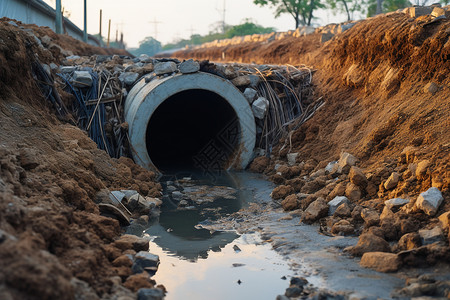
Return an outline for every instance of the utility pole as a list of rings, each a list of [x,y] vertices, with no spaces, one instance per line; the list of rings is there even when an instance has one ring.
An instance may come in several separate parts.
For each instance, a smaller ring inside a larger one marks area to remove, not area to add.
[[[87,0],[84,0],[84,25],[83,40],[86,44],[88,40],[87,29]]]
[[[111,23],[111,19],[109,19],[108,28],[108,32],[107,43],[107,47],[111,46],[110,45],[110,35]]]
[[[55,22],[56,32],[58,34],[62,34],[62,17],[61,4],[61,0],[56,0],[56,10],[55,8],[56,16]]]
[[[163,23],[158,21],[157,21],[155,17],[154,20],[155,21],[150,21],[149,23],[154,25],[154,39],[157,40],[158,30],[158,24]]]
[[[100,9],[100,13],[99,28],[99,35],[101,39],[102,36],[102,9]]]

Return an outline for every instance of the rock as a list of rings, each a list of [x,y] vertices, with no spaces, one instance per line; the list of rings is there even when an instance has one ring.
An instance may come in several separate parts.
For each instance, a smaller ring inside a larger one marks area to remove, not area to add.
[[[124,84],[128,86],[132,86],[136,81],[139,77],[139,74],[135,72],[124,72],[119,76],[119,80],[124,83]]]
[[[145,197],[146,201],[151,204],[150,205],[150,206],[159,207],[163,204],[163,201],[158,198],[150,197]]]
[[[330,173],[335,165],[337,165],[338,161],[331,161],[333,162],[329,162],[325,168],[325,171],[329,173]]]
[[[422,245],[426,245],[433,244],[433,243],[443,241],[444,237],[444,235],[442,229],[438,226],[437,226],[430,230],[423,229],[418,231],[421,239]]]
[[[347,182],[343,181],[337,184],[329,194],[327,197],[327,199],[333,199],[337,196],[344,196],[345,194],[345,193]]]
[[[337,235],[350,235],[354,233],[354,227],[349,221],[345,220],[341,220],[337,222],[332,226],[331,233]]]
[[[431,7],[421,6],[416,6],[414,7],[410,7],[406,9],[406,13],[412,18],[415,18],[420,16],[427,15],[431,14],[432,10],[432,8]]]
[[[338,28],[337,33],[341,33],[351,28],[355,25],[357,24],[355,23],[349,23],[347,24],[340,24]]]
[[[328,215],[332,216],[334,214],[338,207],[345,203],[347,203],[348,205],[349,201],[348,198],[344,196],[336,196],[333,200],[329,201],[328,204],[329,208]]]
[[[359,87],[363,85],[365,78],[365,74],[360,68],[357,64],[352,64],[344,75],[343,80],[348,86]]]
[[[437,188],[433,187],[422,193],[421,193],[417,199],[415,204],[417,208],[423,211],[428,215],[433,216],[435,215],[439,207],[442,203],[444,199],[441,193]]]
[[[161,289],[155,288],[150,289],[148,288],[143,288],[138,291],[138,293],[137,300],[163,300],[164,298],[164,293]]]
[[[291,298],[299,297],[302,293],[303,292],[303,288],[302,288],[295,286],[294,287],[290,287],[286,289],[285,294],[286,297]]]
[[[75,293],[74,294],[74,298],[76,299],[91,300],[100,300],[93,288],[86,282],[81,280],[74,277],[70,280],[71,287],[72,286]]]
[[[115,241],[114,241],[113,245],[117,248],[123,251],[127,250],[132,249],[137,252],[142,251],[147,251],[149,248],[149,240],[133,235],[127,234],[123,234],[120,238]]]
[[[125,197],[125,195],[123,192],[119,191],[111,191],[108,195],[108,199],[112,205],[118,206],[121,205],[122,201]]]
[[[423,90],[425,91],[423,92],[429,93],[433,95],[439,90],[439,88],[437,84],[433,82],[428,82],[430,83],[426,84]]]
[[[400,174],[396,172],[393,172],[390,176],[386,181],[384,184],[385,189],[388,190],[392,189],[397,186],[398,183],[400,178]]]
[[[145,251],[140,251],[135,255],[135,259],[134,262],[132,266],[132,271],[134,274],[139,273],[146,271],[153,273],[157,270],[158,267],[160,262],[159,260],[159,256]]]
[[[363,254],[360,264],[362,267],[369,268],[373,269],[379,272],[385,272],[383,273],[392,272],[396,272],[401,265],[401,261],[397,255],[392,253],[378,252],[368,252]]]
[[[356,202],[361,199],[362,193],[358,186],[350,182],[351,183],[348,183],[346,187],[345,194],[351,201]]]
[[[251,88],[246,88],[244,92],[244,96],[249,103],[251,105],[257,96],[257,91]]]
[[[341,173],[347,174],[350,170],[350,168],[356,164],[358,160],[357,158],[350,154],[345,152],[343,152],[340,157],[339,161],[338,162],[338,172]]]
[[[232,79],[236,78],[238,75],[238,74],[233,66],[229,65],[225,67],[224,72],[226,78],[231,80]]]
[[[423,160],[417,164],[416,172],[415,173],[417,178],[422,178],[426,175],[429,168],[431,164],[432,163],[428,160]]]
[[[367,252],[390,252],[390,247],[388,242],[382,238],[378,236],[374,235],[370,233],[365,233],[360,236],[357,245],[352,247],[345,248],[345,251],[350,253],[356,256],[361,256]]]
[[[129,200],[127,205],[130,210],[135,211],[141,214],[149,214],[151,210],[155,207],[155,204],[146,200],[144,197],[139,194],[134,194],[136,195],[131,196]]]
[[[337,208],[333,215],[334,216],[344,218],[351,217],[351,212],[352,212],[350,207],[348,203],[343,203]]]
[[[450,225],[450,211],[448,211],[439,216],[439,220],[442,228],[444,229],[448,229]]]
[[[319,197],[319,198],[310,204],[305,211],[305,212],[302,217],[301,222],[308,224],[311,224],[321,218],[327,216],[329,209],[327,202],[322,198]]]
[[[113,266],[118,267],[123,267],[121,266],[127,267],[131,267],[133,263],[132,259],[129,257],[132,255],[121,255],[112,262]]]
[[[242,75],[244,76],[239,76],[231,80],[231,83],[237,87],[249,86],[251,83],[250,77],[247,75]]]
[[[275,188],[274,189],[271,194],[272,199],[276,200],[280,199],[285,198],[289,195],[293,194],[294,192],[293,188],[291,186],[281,185]]]
[[[154,67],[154,71],[155,75],[160,76],[165,74],[169,74],[173,73],[177,71],[177,67],[176,63],[171,61],[166,61],[168,62],[161,62],[157,63]]]
[[[179,71],[183,74],[187,74],[194,73],[198,72],[200,70],[200,66],[198,62],[193,60],[192,58],[181,63],[178,67]]]
[[[35,149],[29,148],[21,148],[19,151],[18,161],[19,159],[20,166],[26,170],[30,170],[34,169],[38,166],[40,165],[40,157]]]
[[[372,209],[366,208],[364,208],[361,213],[361,216],[365,223],[367,227],[376,226],[380,223],[380,216],[378,212]]]
[[[289,153],[285,156],[287,156],[288,165],[290,166],[294,166],[296,163],[296,159],[298,155],[298,153]]]
[[[284,210],[287,211],[291,211],[297,209],[299,205],[297,196],[294,194],[287,196],[281,203]]]
[[[324,43],[330,40],[334,37],[334,34],[330,33],[324,33],[321,35],[320,42],[323,43]]]
[[[260,119],[264,119],[265,114],[269,107],[269,101],[263,97],[259,97],[258,99],[253,102],[252,106],[252,110],[255,117],[256,118]]]
[[[260,78],[259,76],[250,74],[249,76],[248,74],[250,81],[250,87],[254,88],[258,88],[257,87],[260,82]]]
[[[364,188],[367,184],[367,179],[365,175],[361,169],[357,167],[353,166],[350,169],[349,173],[349,177],[350,181],[351,182],[359,187],[360,187]]]
[[[304,288],[303,287],[308,284],[308,282],[305,278],[301,277],[292,277],[290,281],[290,286],[295,286]]]
[[[92,86],[93,80],[91,74],[87,71],[74,71],[74,73],[71,81],[73,86],[76,87],[80,88],[84,88]]]
[[[397,208],[405,205],[411,202],[409,201],[411,200],[400,198],[392,198],[394,199],[387,200],[384,202],[386,207],[390,209]]]
[[[98,204],[99,209],[102,215],[106,216],[111,217],[118,220],[122,227],[123,226],[127,226],[131,225],[129,216],[126,214],[116,206],[111,204],[105,203],[102,203]]]
[[[399,239],[396,250],[401,251],[407,250],[411,250],[419,247],[423,245],[422,244],[420,236],[417,232],[412,232],[404,235]]]
[[[153,59],[151,57],[146,54],[141,54],[139,57],[139,61],[143,63],[149,63],[153,62]]]

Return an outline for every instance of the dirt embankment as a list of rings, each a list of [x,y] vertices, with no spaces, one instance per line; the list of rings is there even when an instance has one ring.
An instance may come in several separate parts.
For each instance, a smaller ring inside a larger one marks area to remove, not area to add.
[[[298,38],[292,37],[267,43],[249,43],[218,48],[191,49],[174,53],[177,58],[190,58],[247,62],[245,63],[309,65],[318,71],[314,74],[315,99],[321,98],[326,102],[312,118],[275,147],[270,160],[264,157],[255,160],[250,169],[268,174],[279,186],[271,195],[287,210],[300,210],[305,222],[321,221],[323,231],[334,234],[370,234],[370,239],[375,235],[391,242],[391,246],[381,250],[368,247],[365,251],[382,251],[399,253],[399,257],[409,256],[401,251],[414,251],[418,255],[427,255],[431,262],[435,257],[421,247],[427,232],[421,231],[435,228],[444,247],[437,250],[441,258],[449,257],[448,244],[448,214],[443,214],[450,210],[450,79],[450,19],[428,15],[412,18],[404,13],[392,13],[361,21],[325,43],[320,43],[320,35],[316,33]],[[427,212],[417,201],[419,194],[426,191],[434,186],[441,192],[443,201],[436,212]],[[338,196],[345,196],[350,201],[329,217],[327,202]],[[385,205],[384,201],[399,197],[411,201],[401,209]],[[288,154],[299,153],[294,161],[288,164]],[[348,165],[348,156],[342,152],[352,153],[355,160]],[[327,164],[339,159],[339,163],[326,169]],[[360,243],[370,244],[366,236]],[[411,239],[420,242],[407,244]],[[404,264],[415,264],[413,259]],[[364,254],[355,250],[354,255]]]
[[[25,25],[26,28],[33,28],[33,35],[3,19],[0,23],[0,267],[0,299],[114,299],[120,296],[135,298],[135,290],[141,287],[153,287],[155,283],[141,275],[132,275],[130,260],[124,259],[123,253],[132,254],[145,248],[132,239],[119,239],[121,229],[117,220],[100,215],[96,200],[96,193],[102,189],[133,189],[145,196],[159,197],[161,186],[156,182],[155,174],[136,165],[128,158],[112,159],[103,151],[98,150],[94,142],[83,132],[77,128],[57,120],[51,104],[42,95],[31,73],[31,64],[37,57],[41,62],[58,63],[61,53],[51,51],[52,47],[41,47],[33,36],[42,37],[46,35],[50,36],[55,49],[63,48],[76,54],[97,53],[104,54],[109,53],[103,49],[92,47],[65,36],[57,36],[48,29]]]

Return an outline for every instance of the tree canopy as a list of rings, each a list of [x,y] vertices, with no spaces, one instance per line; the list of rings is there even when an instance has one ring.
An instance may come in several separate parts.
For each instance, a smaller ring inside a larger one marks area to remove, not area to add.
[[[143,38],[145,39],[140,42],[139,48],[135,49],[130,49],[130,51],[133,55],[138,56],[142,54],[146,54],[150,56],[152,56],[157,53],[161,51],[162,48],[161,43],[152,37],[148,36],[150,37]]]
[[[262,6],[270,5],[270,6],[275,8],[275,17],[278,17],[283,14],[290,14],[294,19],[296,28],[302,25],[306,25],[310,26],[313,18],[313,11],[318,8],[323,8],[326,6],[318,0],[253,0],[254,4]]]

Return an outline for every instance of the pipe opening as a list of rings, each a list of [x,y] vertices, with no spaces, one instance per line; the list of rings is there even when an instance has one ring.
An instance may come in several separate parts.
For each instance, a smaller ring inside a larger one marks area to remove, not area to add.
[[[161,171],[169,171],[195,168],[210,172],[218,171],[226,168],[230,165],[236,154],[240,140],[240,127],[236,113],[230,104],[223,98],[214,92],[198,89],[190,89],[178,93],[168,98],[156,108],[149,120],[146,133],[146,145],[149,156],[154,165]]]

